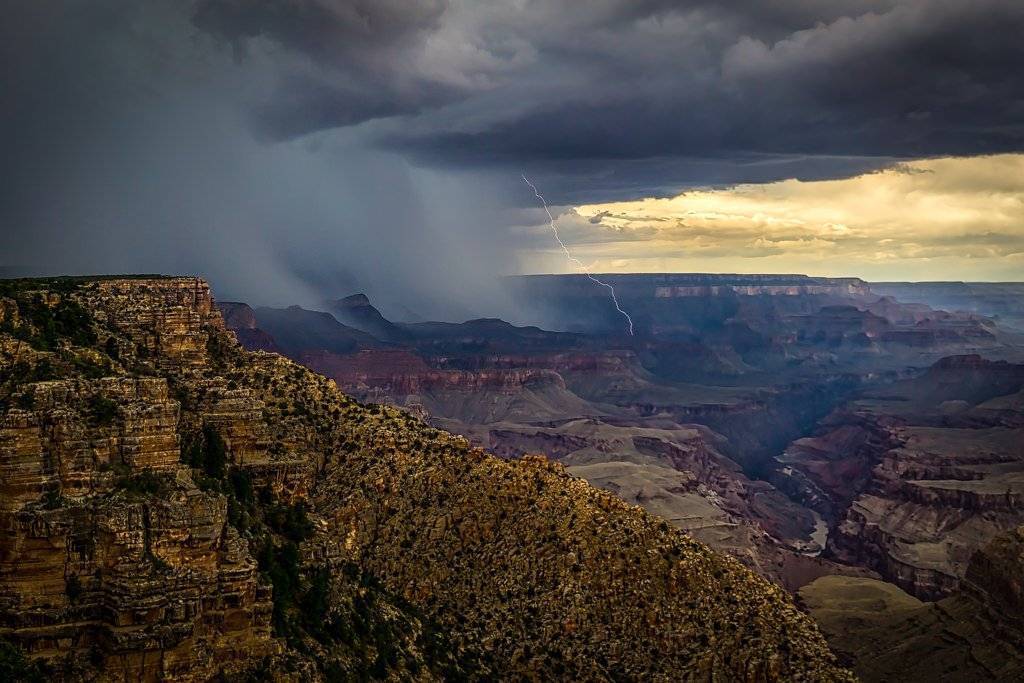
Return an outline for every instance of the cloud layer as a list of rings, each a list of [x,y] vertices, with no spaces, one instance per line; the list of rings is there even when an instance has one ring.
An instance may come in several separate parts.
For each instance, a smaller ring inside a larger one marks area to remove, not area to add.
[[[623,184],[633,186],[626,160],[659,160],[662,182],[754,181],[789,176],[818,177],[855,172],[901,157],[1021,151],[1023,139],[1024,79],[1018,66],[1024,61],[1024,5],[1014,0],[847,0],[826,3],[803,0],[768,0],[716,3],[703,0],[605,0],[583,3],[560,0],[526,0],[521,2],[316,0],[202,0],[195,9],[194,24],[228,41],[242,54],[280,50],[297,60],[279,73],[281,83],[255,115],[263,133],[283,139],[330,127],[364,123],[375,140],[434,163],[533,166],[560,176],[618,173]],[[826,168],[811,160],[831,156]]]
[[[539,232],[515,227],[540,223],[532,195],[518,179],[526,171],[554,203],[577,205],[648,196],[671,197],[688,187],[852,177],[913,158],[1019,152],[1024,148],[1024,5],[1017,0],[740,0],[724,3],[707,0],[197,0],[56,0],[8,4],[0,22],[0,266],[38,272],[157,271],[198,272],[211,277],[221,294],[265,303],[304,302],[364,289],[379,299],[450,317],[489,312],[498,296],[492,275],[561,265],[534,260]],[[647,239],[664,240],[656,225],[618,225],[604,219],[581,227],[599,228],[602,264],[635,263]],[[768,236],[765,248],[800,252],[823,237],[794,228]],[[895,256],[912,260],[921,246],[913,237]],[[996,231],[985,248],[1004,248]],[[693,269],[712,270],[720,262],[709,259]],[[719,247],[749,250],[743,240]]]
[[[855,275],[877,280],[938,280],[947,279],[1016,280],[1024,271],[1024,155],[1002,155],[986,157],[946,158],[905,163],[886,170],[840,180],[804,182],[793,180],[715,190],[690,191],[672,198],[578,206],[560,217],[561,229],[577,256],[599,270],[625,272],[650,271],[794,272],[836,276]],[[546,245],[542,226],[531,229],[545,265],[558,268],[558,258]]]
[[[130,3],[118,0],[21,5],[5,11],[8,21],[0,22],[0,67],[7,106],[0,108],[0,129],[5,153],[0,160],[0,267],[23,273],[173,272],[202,274],[212,279],[219,296],[263,303],[321,306],[324,299],[363,290],[400,313],[400,303],[428,316],[466,317],[490,306],[497,290],[493,274],[510,271],[513,255],[498,231],[480,231],[485,220],[501,216],[490,179],[482,175],[416,168],[398,154],[373,148],[358,132],[341,129],[290,140],[270,141],[254,117],[283,95],[281,75],[304,59],[266,47],[243,55],[195,23],[194,14],[178,2]]]

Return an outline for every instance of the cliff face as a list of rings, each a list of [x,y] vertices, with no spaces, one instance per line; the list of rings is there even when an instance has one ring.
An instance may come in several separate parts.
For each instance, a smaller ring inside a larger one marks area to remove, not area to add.
[[[531,385],[552,384],[565,388],[564,381],[557,372],[544,368],[517,367],[513,368],[496,367],[476,370],[465,370],[430,367],[419,357],[402,350],[365,350],[354,354],[340,355],[325,351],[307,351],[297,355],[297,360],[305,366],[333,379],[341,386],[356,395],[365,395],[372,389],[380,390],[386,395],[403,399],[410,395],[428,392],[468,392],[487,390],[510,393]]]
[[[963,592],[989,605],[993,609],[998,611],[1006,620],[1014,622],[1018,628],[1024,627],[1024,621],[1021,617],[1024,612],[1024,525],[998,536],[976,553],[971,560],[963,584]]]
[[[1020,680],[1024,674],[1024,623],[1021,619],[1022,593],[1021,578],[1024,574],[1024,528],[1019,527],[1000,534],[974,553],[960,589],[937,603],[922,603],[892,585],[869,579],[833,576],[818,579],[799,593],[828,636],[833,646],[851,661],[858,676],[865,681],[903,681],[924,683],[937,680],[1003,681]]]
[[[818,278],[799,275],[632,274],[606,276],[643,340],[687,342],[695,348],[689,353],[663,349],[677,361],[670,375],[693,378],[718,374],[739,375],[777,363],[780,358],[799,358],[810,364],[826,363],[852,370],[902,364],[907,355],[933,354],[932,362],[943,355],[1000,348],[1000,334],[994,321],[974,313],[937,311],[923,304],[906,304],[874,293],[867,283],[855,278]],[[510,278],[507,286],[524,314],[552,329],[574,329],[618,339],[622,332],[622,319],[603,290],[579,275],[545,275]],[[740,354],[743,364],[721,351],[731,348]],[[648,360],[645,367],[664,375]]]
[[[902,301],[916,302],[951,311],[968,311],[982,316],[998,317],[1000,324],[1024,332],[1024,317],[1020,306],[1024,292],[1024,285],[1018,282],[992,283],[936,282],[932,283],[872,283],[871,288],[877,293],[897,298]]]
[[[5,407],[0,418],[0,627],[34,656],[54,661],[76,655],[112,677],[151,680],[164,676],[184,680],[205,680],[216,674],[248,667],[253,648],[272,650],[270,589],[259,580],[256,562],[236,529],[229,525],[225,497],[199,489],[181,460],[180,427],[181,408],[164,377],[117,375],[113,358],[83,349],[37,352],[26,318],[23,325],[9,331],[0,362]],[[203,368],[209,362],[206,326],[219,324],[205,282],[185,279],[97,282],[73,295],[93,312],[97,327],[106,324],[124,332],[102,347],[120,359],[122,352],[149,358],[149,368]],[[27,366],[30,374],[68,377],[19,383],[14,376]],[[39,304],[60,310],[59,295]]]
[[[205,367],[209,363],[207,326],[223,327],[222,319],[214,305],[208,284],[199,278],[101,280],[78,290],[77,303],[92,314],[98,324],[115,329],[135,344],[134,354],[154,358],[156,366],[170,370]]]
[[[541,425],[516,425],[504,422],[500,426],[465,430],[472,438],[503,457],[519,457],[541,451],[593,485],[612,492],[627,502],[638,504],[719,551],[727,553],[784,588],[793,589],[815,577],[839,569],[816,557],[822,546],[810,536],[815,530],[814,514],[792,503],[766,483],[749,480],[734,463],[714,449],[715,437],[708,429],[663,425],[659,427],[617,426],[592,417]]]
[[[276,342],[270,334],[258,327],[255,312],[248,304],[236,302],[217,302],[217,307],[221,313],[226,326],[235,332],[239,342],[246,348],[252,350],[261,350],[278,353],[281,351]]]
[[[410,339],[412,335],[406,330],[386,319],[370,302],[365,294],[355,294],[338,300],[326,302],[328,310],[332,312],[339,321],[349,326],[372,335],[378,339],[389,341],[404,341]]]
[[[725,295],[756,296],[794,296],[810,294],[826,294],[845,295],[870,293],[869,284],[858,278],[827,278],[802,275],[744,274],[690,274],[666,273],[656,274],[603,275],[602,278],[611,283],[627,297],[652,296],[659,298],[720,296]],[[583,276],[569,275],[534,275],[510,278],[510,286],[534,293],[584,293],[588,295],[600,295]]]
[[[50,666],[53,678],[96,676],[105,680],[207,680],[220,673],[335,680],[367,675],[405,679],[516,677],[614,679],[720,677],[735,680],[845,680],[816,629],[778,589],[642,511],[590,486],[539,456],[504,462],[390,407],[362,407],[339,392],[333,383],[275,355],[245,352],[226,331],[205,283],[192,277],[2,283],[0,300],[0,634]]]
[[[795,441],[781,459],[792,482],[792,491],[835,522],[827,552],[837,560],[869,567],[916,597],[934,601],[956,592],[975,553],[994,537],[1024,522],[1024,452],[1020,447],[1023,432],[1015,399],[1024,384],[1024,365],[989,361],[973,354],[942,359],[917,377],[895,383],[845,407],[823,422],[820,435]]]

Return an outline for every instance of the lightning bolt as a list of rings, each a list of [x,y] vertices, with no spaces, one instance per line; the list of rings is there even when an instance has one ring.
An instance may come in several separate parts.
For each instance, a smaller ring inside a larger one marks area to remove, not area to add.
[[[634,336],[634,327],[632,318],[620,305],[614,287],[610,284],[603,281],[593,275],[585,264],[577,258],[573,256],[560,237],[555,220],[550,211],[546,200],[536,187],[523,173],[521,178],[533,191],[537,199],[539,199],[549,220],[549,225],[555,238],[568,260],[575,264],[591,281],[600,286],[608,289],[615,308],[628,322],[628,329],[630,336]]]

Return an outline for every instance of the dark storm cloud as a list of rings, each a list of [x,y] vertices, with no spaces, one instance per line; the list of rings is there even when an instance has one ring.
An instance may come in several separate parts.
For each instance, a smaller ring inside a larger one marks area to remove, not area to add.
[[[310,59],[312,64],[292,61],[277,72],[278,87],[265,101],[255,104],[251,117],[259,133],[274,139],[286,139],[323,129],[353,125],[372,119],[417,113],[426,107],[447,102],[458,94],[452,87],[419,76],[409,62],[422,47],[423,40],[437,29],[446,4],[443,0],[405,1],[397,0],[199,0],[192,9],[193,25],[230,44],[238,60],[247,59],[253,42],[271,42]]]
[[[282,96],[302,101],[311,91],[292,76],[331,79],[329,70],[265,44],[250,44],[241,58],[221,35],[214,36],[192,23],[192,13],[176,1],[136,3],[123,0],[70,0],[60,3],[23,3],[5,11],[0,27],[0,91],[5,101],[0,114],[0,262],[5,274],[162,272],[203,274],[212,280],[218,296],[278,305],[322,306],[322,300],[364,290],[386,309],[401,304],[435,317],[487,311],[493,276],[513,269],[513,251],[502,237],[479,228],[496,215],[487,177],[414,169],[401,156],[374,150],[347,131],[271,143],[253,134],[253,116]]]
[[[724,54],[723,77],[741,91],[748,102],[764,103],[775,113],[788,103],[803,104],[810,115],[797,120],[807,122],[811,115],[822,122],[812,137],[797,138],[796,131],[787,131],[793,138],[805,140],[804,145],[841,153],[899,154],[906,156],[942,154],[971,154],[1019,150],[1024,136],[1024,78],[1019,67],[1024,57],[1024,45],[1019,37],[1024,29],[1024,3],[987,0],[972,3],[922,2],[902,3],[886,14],[844,19],[800,31],[772,45],[746,37]],[[782,125],[777,114],[768,120]]]
[[[269,101],[257,105],[254,116],[264,134],[284,139],[319,129],[373,122],[367,131],[378,143],[433,165],[456,167],[479,165],[534,169],[559,199],[578,199],[569,189],[613,172],[621,183],[609,191],[662,193],[689,184],[842,176],[887,165],[895,158],[1020,150],[1024,141],[1024,40],[1024,4],[1016,0],[834,0],[749,0],[727,3],[698,0],[600,0],[592,2],[537,0],[520,5],[498,2],[303,0],[204,0],[194,8],[194,24],[244,50],[253,41],[268,41],[311,60],[304,74],[288,73]]]
[[[416,114],[424,108],[445,99],[447,89],[439,87],[426,87],[398,92],[385,92],[378,89],[352,84],[343,85],[324,81],[304,74],[294,74],[278,87],[270,98],[263,102],[253,104],[250,119],[256,135],[271,142],[290,139],[321,130],[355,125],[373,119]]]
[[[0,13],[0,267],[26,267],[59,272],[154,270],[207,273],[224,296],[253,298],[261,303],[312,303],[350,287],[427,310],[468,310],[490,275],[515,271],[516,225],[538,224],[534,198],[518,177],[525,171],[556,205],[671,194],[686,186],[850,176],[917,156],[1022,149],[1024,4],[1017,0],[735,0],[526,0],[522,2],[449,0],[54,0],[8,4]]]
[[[447,5],[443,0],[417,0],[413,2],[390,0],[200,0],[194,4],[193,20],[196,25],[233,42],[263,36],[273,39],[288,47],[307,53],[319,61],[329,63],[341,60],[355,60],[359,66],[366,68],[378,61],[374,55],[393,49],[396,44],[415,38],[416,34],[436,28]]]
[[[620,159],[693,158],[734,161],[740,169],[747,154],[770,155],[906,157],[1020,150],[1024,141],[1024,40],[1024,3],[1008,0],[969,3],[909,0],[885,10],[828,20],[809,11],[777,14],[763,31],[741,9],[679,8],[648,20],[605,27],[590,39],[575,38],[569,46],[545,47],[531,70],[559,74],[558,63],[574,63],[596,71],[586,83],[570,82],[549,97],[533,98],[534,106],[506,117],[496,110],[490,118],[475,111],[472,125],[460,125],[457,109],[417,130],[395,132],[389,141],[430,158],[454,159],[461,163],[513,160],[521,163],[590,160],[602,167]],[[792,21],[787,35],[780,28],[785,18]],[[693,38],[694,25],[706,26]]]

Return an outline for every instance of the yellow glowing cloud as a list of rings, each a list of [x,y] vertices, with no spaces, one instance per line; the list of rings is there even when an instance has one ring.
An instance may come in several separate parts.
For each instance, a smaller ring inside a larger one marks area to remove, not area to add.
[[[609,272],[694,271],[729,272],[800,272],[819,275],[856,275],[875,280],[1024,280],[1024,155],[921,160],[843,180],[802,182],[795,180],[711,190],[690,191],[672,198],[579,206],[560,217],[575,254],[598,270]],[[534,263],[555,270],[567,270],[553,254],[542,254]]]

